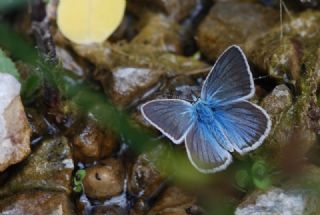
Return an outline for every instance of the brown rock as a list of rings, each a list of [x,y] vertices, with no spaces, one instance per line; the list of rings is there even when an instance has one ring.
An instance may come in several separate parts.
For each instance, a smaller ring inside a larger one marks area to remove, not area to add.
[[[161,76],[163,76],[163,71],[155,70],[145,68],[125,67],[120,68],[115,68],[112,73],[113,77],[113,82],[111,90],[109,94],[112,98],[112,99],[116,104],[127,105],[135,99],[133,98],[139,98],[145,91],[158,83]]]
[[[98,206],[94,208],[93,209],[91,213],[93,215],[127,215],[126,211],[125,210],[125,209],[119,207],[113,206]]]
[[[109,198],[113,196],[119,195],[123,190],[124,184],[125,171],[123,165],[120,160],[111,159],[106,161],[105,160],[105,165],[96,166],[92,167],[86,169],[86,175],[83,182],[84,188],[85,193],[91,198],[96,199],[104,199]]]
[[[292,104],[292,95],[290,90],[286,85],[282,84],[277,86],[273,89],[272,93],[265,97],[262,102],[262,107],[264,107],[268,114],[271,116],[272,120],[274,126],[276,126],[281,117],[281,113],[289,109]]]
[[[195,198],[181,191],[179,188],[175,187],[168,187],[160,197],[158,200],[148,213],[148,215],[187,215],[187,209],[191,208],[194,204],[195,202]]]
[[[183,48],[182,39],[179,35],[179,28],[180,28],[179,24],[161,14],[149,14],[145,15],[144,19],[146,23],[140,24],[143,25],[142,29],[136,37],[131,41],[134,43],[139,44],[151,45],[157,47],[161,50],[174,53],[183,54]]]
[[[34,191],[32,192],[27,192],[16,194],[6,198],[0,200],[0,214],[11,215],[26,215],[24,214],[33,215],[41,215],[45,214],[58,215],[74,215],[76,214],[74,210],[70,198],[65,194],[52,192]]]
[[[286,77],[298,82],[302,75],[301,70],[302,65],[306,66],[306,70],[313,69],[317,58],[318,45],[320,42],[320,31],[318,24],[320,21],[320,11],[308,10],[294,16],[294,18],[286,20],[283,24],[283,37],[280,39],[281,32],[279,27],[276,27],[268,32],[267,34],[255,39],[246,40],[245,48],[247,55],[251,62],[261,69],[267,71],[270,76],[280,79]]]
[[[110,131],[101,128],[97,125],[95,121],[89,120],[85,126],[81,126],[75,131],[77,135],[73,138],[73,142],[74,148],[73,152],[75,159],[84,162],[90,162],[98,160],[103,157],[107,157],[111,155],[114,150],[117,146],[117,143],[114,137]]]
[[[215,60],[225,49],[227,47],[233,44],[237,44],[242,45],[247,41],[264,34],[279,22],[279,18],[278,11],[263,6],[257,3],[235,2],[217,2],[212,8],[209,14],[201,24],[197,34],[197,42],[202,53],[211,60]]]
[[[12,175],[4,185],[0,189],[0,197],[23,191],[37,189],[67,192],[67,193],[71,192],[71,177],[74,166],[71,154],[71,150],[65,137],[57,137],[53,139],[43,141],[27,160],[16,173]]]
[[[141,154],[138,158],[134,165],[133,165],[131,173],[129,177],[129,191],[136,196],[143,199],[147,199],[158,192],[164,182],[164,178],[157,169],[150,156],[151,155],[145,154]]]

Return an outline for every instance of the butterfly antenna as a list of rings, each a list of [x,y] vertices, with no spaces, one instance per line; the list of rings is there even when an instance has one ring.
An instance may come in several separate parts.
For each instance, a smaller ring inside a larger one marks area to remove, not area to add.
[[[266,76],[261,76],[254,78],[254,80],[258,80],[270,77],[269,75],[264,75]]]

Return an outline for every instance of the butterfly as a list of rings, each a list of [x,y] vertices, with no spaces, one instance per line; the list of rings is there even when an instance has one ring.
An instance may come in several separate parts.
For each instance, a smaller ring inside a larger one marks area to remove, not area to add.
[[[203,173],[212,173],[224,170],[232,161],[232,157],[230,153],[235,151],[242,155],[260,146],[268,135],[271,127],[271,121],[266,111],[258,105],[254,104],[246,100],[254,96],[255,90],[252,74],[246,57],[239,46],[233,45],[224,51],[218,59],[209,73],[203,84],[200,97],[192,103],[184,100],[176,99],[158,99],[147,102],[141,106],[141,113],[148,122],[159,130],[175,144],[179,144],[184,141],[189,159],[193,166],[199,171]]]

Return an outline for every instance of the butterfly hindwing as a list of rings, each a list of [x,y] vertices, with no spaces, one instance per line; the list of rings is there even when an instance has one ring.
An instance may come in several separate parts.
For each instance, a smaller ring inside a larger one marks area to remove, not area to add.
[[[225,138],[225,142],[220,142],[220,145],[229,151],[231,145],[238,153],[242,154],[255,149],[261,144],[268,134],[270,130],[271,126],[271,121],[267,113],[260,107],[248,101],[240,101],[235,103],[234,103],[223,106],[215,107],[215,125],[211,125],[218,128],[220,134],[223,134]]]
[[[254,95],[254,84],[251,72],[247,60],[240,47],[234,45],[230,47],[219,57],[214,66],[208,75],[203,85],[201,95],[201,100],[209,102],[213,104],[225,104],[249,98]]]
[[[192,108],[193,108],[191,104],[185,101],[177,99],[158,99],[145,103],[141,108],[143,116],[154,126],[164,134],[172,141],[177,144],[182,142],[187,132],[193,123]]]
[[[188,132],[185,141],[188,156],[191,162],[195,168],[201,172],[206,173],[211,173],[223,170],[232,162],[232,158],[229,152],[222,148],[213,134],[209,130],[207,125],[200,122],[195,122],[194,124]]]

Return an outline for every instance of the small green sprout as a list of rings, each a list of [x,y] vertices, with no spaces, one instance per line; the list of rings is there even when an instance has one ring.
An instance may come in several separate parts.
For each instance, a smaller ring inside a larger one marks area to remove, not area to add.
[[[269,173],[270,173],[269,169],[266,162],[262,160],[259,160],[254,163],[251,169],[251,172],[253,180],[254,185],[258,188],[262,189],[266,189],[271,186],[272,182],[271,178]]]
[[[86,171],[84,170],[77,170],[73,178],[73,186],[74,184],[73,190],[78,193],[82,192],[83,188],[83,180],[86,174]]]

